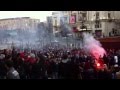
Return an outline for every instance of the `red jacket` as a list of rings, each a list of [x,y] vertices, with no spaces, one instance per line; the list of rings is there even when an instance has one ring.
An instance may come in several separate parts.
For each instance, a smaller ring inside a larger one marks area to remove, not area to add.
[[[29,62],[32,64],[34,64],[36,61],[36,59],[31,57],[28,57],[27,60]]]

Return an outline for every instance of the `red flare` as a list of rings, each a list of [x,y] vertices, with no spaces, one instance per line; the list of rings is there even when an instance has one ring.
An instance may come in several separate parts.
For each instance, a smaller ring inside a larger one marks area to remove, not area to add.
[[[97,69],[101,69],[104,68],[104,62],[101,60],[97,60],[95,61],[96,63],[96,67]]]
[[[101,66],[100,63],[97,63],[97,67],[100,67]]]

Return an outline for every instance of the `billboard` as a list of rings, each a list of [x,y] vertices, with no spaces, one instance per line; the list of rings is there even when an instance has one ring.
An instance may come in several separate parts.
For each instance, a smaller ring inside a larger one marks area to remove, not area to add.
[[[70,18],[70,24],[72,24],[76,23],[76,15],[72,15]]]

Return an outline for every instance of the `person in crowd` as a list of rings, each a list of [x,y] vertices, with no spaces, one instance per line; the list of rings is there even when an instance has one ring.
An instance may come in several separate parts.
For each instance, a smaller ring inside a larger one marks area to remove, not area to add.
[[[104,65],[104,68],[98,70],[95,65],[95,62],[94,57],[93,57],[89,54],[84,52],[84,50],[76,48],[75,49],[59,48],[54,48],[51,46],[50,48],[48,45],[49,49],[48,50],[46,46],[44,50],[30,50],[32,51],[25,49],[27,50],[18,50],[14,48],[11,50],[5,49],[7,50],[0,51],[0,78],[3,79],[5,78],[7,72],[7,78],[10,79],[115,79],[119,78],[119,74],[120,68],[119,70],[120,62],[120,55],[119,50],[107,50],[107,55],[104,55],[104,57],[100,59],[99,58],[100,62],[105,62],[101,65]]]
[[[0,79],[4,79],[7,71],[5,67],[5,62],[4,58],[5,60],[5,56],[6,55],[2,54],[0,56]]]
[[[5,66],[8,71],[7,72],[6,78],[9,79],[20,79],[19,73],[18,73],[16,69],[15,71],[15,67],[14,69],[12,61],[6,61]]]

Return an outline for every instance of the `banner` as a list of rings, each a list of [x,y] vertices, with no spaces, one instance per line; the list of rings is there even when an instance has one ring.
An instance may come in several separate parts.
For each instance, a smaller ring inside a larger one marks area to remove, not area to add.
[[[72,15],[70,18],[70,23],[72,24],[76,23],[76,15]]]

